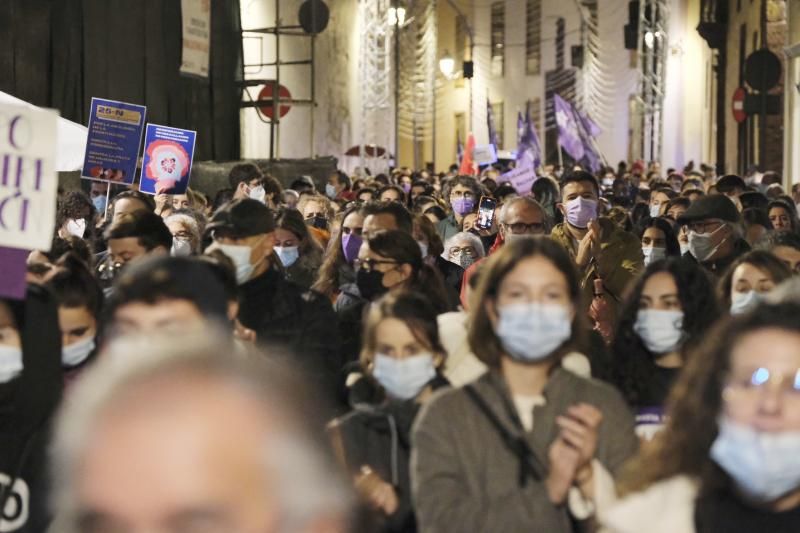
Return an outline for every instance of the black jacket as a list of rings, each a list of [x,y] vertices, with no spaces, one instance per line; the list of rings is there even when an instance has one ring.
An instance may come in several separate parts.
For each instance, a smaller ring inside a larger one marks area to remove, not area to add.
[[[49,525],[47,466],[47,448],[51,424],[63,390],[63,380],[61,364],[61,342],[56,304],[51,294],[40,287],[30,285],[24,302],[6,302],[11,307],[20,328],[24,368],[19,376],[0,386],[0,510],[6,509],[6,513],[0,513],[0,530],[16,533],[43,533]]]
[[[733,252],[724,258],[719,258],[713,261],[699,263],[704,269],[716,279],[721,278],[730,265],[743,255],[752,249],[745,239],[738,239],[734,244]],[[683,260],[698,264],[697,260],[689,251],[682,255]]]
[[[239,286],[239,320],[246,327],[254,330],[261,346],[288,350],[302,372],[310,378],[310,384],[321,392],[320,396],[330,403],[335,400],[336,378],[341,367],[340,344],[338,322],[329,300],[317,292],[303,288],[284,279],[280,271],[273,266],[263,274]]]

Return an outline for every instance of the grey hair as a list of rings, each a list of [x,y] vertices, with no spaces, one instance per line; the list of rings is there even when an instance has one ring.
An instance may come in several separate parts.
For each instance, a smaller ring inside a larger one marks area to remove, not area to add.
[[[469,241],[470,245],[475,249],[479,257],[485,257],[486,253],[485,252],[484,246],[480,238],[472,233],[468,232],[459,232],[448,239],[444,245],[444,250],[441,255],[442,258],[449,260],[449,254],[450,250],[456,243],[464,240]]]
[[[106,349],[96,365],[85,374],[62,405],[56,424],[55,436],[51,449],[51,465],[54,476],[51,503],[56,516],[50,532],[55,533],[80,533],[78,519],[79,504],[74,491],[83,455],[96,423],[118,401],[132,392],[155,381],[194,378],[209,380],[234,388],[258,403],[266,418],[277,421],[277,429],[264,437],[264,474],[277,479],[281,531],[298,531],[319,518],[333,518],[347,523],[353,502],[351,487],[336,464],[324,433],[324,420],[318,420],[321,409],[311,400],[315,395],[304,394],[305,387],[285,361],[243,346],[232,346],[230,340],[217,332],[195,331],[190,334],[159,337],[129,336],[118,339]]]
[[[193,252],[197,252],[201,242],[201,231],[197,219],[185,213],[179,213],[170,215],[164,219],[164,223],[168,224],[171,222],[177,222],[184,226],[192,235]]]
[[[536,199],[531,196],[515,196],[504,203],[500,210],[498,217],[498,222],[502,224],[506,224],[506,218],[510,207],[519,203],[523,203],[530,207],[538,210],[541,214],[547,230],[549,233],[550,225],[550,220],[545,209]]]

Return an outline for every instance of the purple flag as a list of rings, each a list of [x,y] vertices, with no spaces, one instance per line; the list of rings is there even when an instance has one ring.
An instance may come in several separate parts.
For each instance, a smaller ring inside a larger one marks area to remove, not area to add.
[[[521,111],[518,112],[517,127],[517,145],[518,147],[522,144],[522,139],[526,131],[526,124],[525,120]]]
[[[554,108],[559,134],[559,144],[574,160],[579,161],[583,158],[585,154],[584,143],[581,137],[581,127],[578,123],[572,106],[557,94],[554,94]]]
[[[30,252],[27,250],[0,247],[0,263],[3,273],[0,277],[0,296],[10,297],[14,299],[24,299],[26,288],[26,268],[27,258]]]
[[[541,165],[541,147],[535,127],[530,116],[529,107],[526,111],[526,115],[524,123],[524,131],[517,149],[517,167],[529,166],[534,169],[538,169]]]
[[[498,142],[496,129],[495,125],[493,109],[491,104],[487,97],[487,121],[488,131],[489,143],[495,147],[496,152],[498,148]]]
[[[460,132],[458,132],[457,135],[457,151],[456,155],[457,159],[457,164],[460,168],[463,157],[464,149],[464,147],[460,137]]]
[[[578,110],[577,113],[580,119],[585,130],[591,138],[595,138],[602,132],[601,128],[591,119],[587,113],[582,112]]]

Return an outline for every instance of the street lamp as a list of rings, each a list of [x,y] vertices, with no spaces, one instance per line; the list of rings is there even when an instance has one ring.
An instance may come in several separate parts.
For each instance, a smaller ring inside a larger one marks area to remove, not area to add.
[[[444,77],[448,79],[452,79],[454,75],[455,69],[455,59],[446,50],[444,55],[439,61],[439,67],[440,71]]]

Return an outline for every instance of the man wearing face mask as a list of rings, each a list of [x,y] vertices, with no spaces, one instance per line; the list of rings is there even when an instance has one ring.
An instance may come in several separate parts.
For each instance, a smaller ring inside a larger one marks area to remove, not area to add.
[[[255,330],[259,343],[266,346],[279,346],[287,348],[301,360],[301,366],[307,370],[319,392],[326,398],[333,398],[336,388],[336,377],[340,368],[340,344],[338,322],[329,301],[319,293],[303,288],[285,280],[279,260],[274,251],[276,225],[272,214],[266,206],[254,200],[235,200],[222,206],[213,216],[206,229],[212,235],[214,242],[207,250],[218,249],[230,258],[235,265],[237,282],[239,286],[239,320],[244,327]]]
[[[698,198],[678,220],[679,224],[687,226],[689,251],[682,257],[686,260],[697,262],[707,271],[715,276],[719,276],[740,256],[751,249],[744,237],[744,231],[741,216],[733,202],[725,195],[712,195]]]
[[[264,175],[260,168],[254,164],[250,163],[242,163],[234,166],[231,170],[228,177],[230,186],[234,191],[234,199],[239,199],[250,198],[264,203],[266,199],[266,192],[263,185]]]
[[[325,187],[325,193],[328,198],[332,200],[339,200],[350,201],[355,199],[355,194],[352,190],[352,183],[350,177],[342,171],[337,171],[330,174],[328,181]]]
[[[565,177],[561,184],[562,200],[558,207],[564,215],[565,221],[554,228],[550,236],[567,250],[581,273],[581,285],[584,295],[584,302],[591,302],[595,293],[595,280],[602,280],[603,289],[611,316],[606,318],[613,318],[622,299],[625,288],[643,269],[643,257],[639,240],[636,236],[619,228],[609,219],[599,217],[599,186],[592,175],[583,171],[577,171]]]

